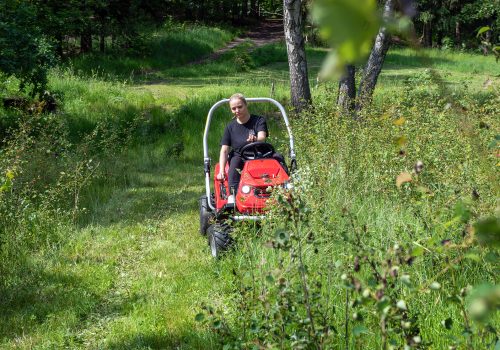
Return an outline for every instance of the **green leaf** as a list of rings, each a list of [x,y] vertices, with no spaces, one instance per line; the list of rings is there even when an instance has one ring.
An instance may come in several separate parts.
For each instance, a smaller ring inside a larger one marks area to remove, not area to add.
[[[447,300],[448,301],[452,303],[456,303],[459,304],[461,303],[461,299],[456,295],[452,295],[448,297]]]
[[[384,297],[378,301],[376,305],[377,305],[378,312],[379,311],[383,311],[386,307],[390,305],[390,300],[386,297]]]
[[[271,284],[274,283],[275,280],[274,279],[272,275],[268,274],[267,276],[266,274],[266,281]]]
[[[436,282],[432,282],[429,287],[430,289],[435,290],[439,290],[441,288],[441,284],[440,283],[435,281]]]
[[[285,244],[289,242],[289,235],[286,231],[280,230],[276,233],[276,239],[279,243],[284,245]]]
[[[378,15],[376,0],[316,0],[312,8],[312,15],[320,29],[320,35],[329,42],[333,50],[328,60],[329,68],[325,71],[340,73],[345,64],[360,61],[367,56],[371,48],[373,39],[378,31],[380,24],[380,18]]]
[[[195,321],[197,322],[201,322],[205,319],[205,315],[202,313],[198,313],[195,317]]]
[[[353,335],[356,337],[361,336],[359,335],[364,334],[368,333],[368,330],[364,325],[360,324],[354,327],[352,331]]]
[[[474,224],[475,234],[477,240],[481,245],[496,248],[500,247],[500,219],[495,217],[490,217],[482,219]]]
[[[405,310],[407,310],[407,306],[405,301],[403,300],[399,300],[396,305],[398,309]]]
[[[466,258],[473,261],[478,262],[482,261],[481,260],[480,258],[477,254],[471,253],[469,253],[465,255],[465,259]]]
[[[403,283],[408,286],[411,286],[411,282],[410,275],[406,274],[403,275],[402,274],[400,278]]]
[[[412,249],[411,256],[416,257],[423,255],[424,251],[424,248],[420,246],[418,246]]]
[[[499,255],[495,252],[492,251],[487,253],[484,258],[486,262],[493,263],[498,263],[499,259]]]
[[[458,201],[460,202],[457,202],[454,209],[455,217],[458,217],[464,223],[468,222],[470,220],[471,216],[471,212],[463,201]]]
[[[477,33],[477,37],[478,37],[482,34],[490,30],[491,28],[489,26],[485,26],[485,27],[480,28]]]

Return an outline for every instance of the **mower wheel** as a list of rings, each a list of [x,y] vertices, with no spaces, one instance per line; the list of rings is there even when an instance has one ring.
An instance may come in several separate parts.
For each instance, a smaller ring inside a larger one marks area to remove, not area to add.
[[[224,252],[228,250],[233,242],[233,240],[230,235],[231,229],[229,225],[221,224],[216,224],[209,226],[208,231],[208,241],[211,251],[212,256],[215,258],[219,258]]]
[[[208,204],[208,200],[206,195],[202,195],[199,200],[200,214],[200,234],[202,235],[206,235],[207,233],[207,229],[210,225],[210,221],[213,217],[213,213],[212,213]]]

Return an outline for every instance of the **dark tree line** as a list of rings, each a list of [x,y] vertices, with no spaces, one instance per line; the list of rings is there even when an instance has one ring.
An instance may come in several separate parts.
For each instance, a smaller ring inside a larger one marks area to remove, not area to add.
[[[492,29],[486,33],[487,40],[498,42],[498,38],[500,27],[500,20],[499,16],[500,8],[500,0],[417,0],[416,5],[417,13],[414,20],[415,28],[419,40],[422,46],[427,47],[439,47],[443,46],[452,47],[477,47],[476,34],[478,29],[482,27],[487,26]]]
[[[291,45],[303,45],[303,23],[307,20],[309,7],[314,0],[123,0],[0,0],[0,77],[14,75],[21,79],[21,86],[31,85],[34,94],[43,91],[46,82],[45,71],[57,58],[96,51],[106,52],[112,49],[132,48],[140,42],[140,28],[144,25],[161,25],[167,20],[213,23],[220,22],[250,25],[258,19],[271,16],[278,17],[291,14],[284,24],[291,34],[287,36],[287,50],[297,53],[296,62],[291,62],[291,69],[307,74],[305,52],[294,50]],[[486,26],[491,29],[483,33],[483,50],[486,54],[498,41],[500,0],[394,0],[395,10],[401,12],[401,7],[412,7],[414,11],[413,22],[416,36],[424,46],[478,47],[477,29]],[[351,76],[355,68],[349,67],[340,89],[346,94],[339,98],[339,104],[351,106],[351,102],[342,97],[354,94],[346,87],[354,85]],[[299,77],[293,81],[295,74],[291,80],[302,91],[292,98],[302,104],[310,100],[307,81]],[[360,93],[369,98],[372,82],[361,82]],[[386,33],[381,33],[385,43],[381,48],[383,53],[387,50]],[[301,16],[295,13],[300,6]],[[379,1],[382,8],[386,1]]]

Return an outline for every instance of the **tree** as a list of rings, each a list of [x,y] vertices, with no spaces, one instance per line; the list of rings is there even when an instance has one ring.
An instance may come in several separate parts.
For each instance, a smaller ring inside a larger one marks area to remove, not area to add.
[[[306,108],[311,104],[311,94],[309,85],[307,64],[304,40],[302,29],[301,0],[284,0],[284,4],[283,8],[284,14],[284,29],[288,58],[290,79],[291,97],[292,104],[296,112],[300,112]]]
[[[472,48],[475,47],[477,42],[474,34],[480,26],[488,26],[492,29],[490,33],[494,37],[498,34],[498,30],[500,26],[500,17],[497,15],[500,10],[500,0],[420,0],[415,2],[419,14],[415,21],[415,27],[417,32],[421,33],[421,42],[424,47],[439,46],[444,46],[448,48],[452,46],[461,46],[464,44]]]
[[[47,72],[50,66],[54,64],[53,49],[46,38],[36,25],[36,8],[28,2],[8,0],[2,0],[0,3],[2,10],[0,13],[0,73],[5,77],[14,76],[19,79],[20,83],[19,87],[22,91],[29,86],[32,95],[42,95],[47,85]]]
[[[369,57],[364,69],[359,88],[356,109],[359,110],[366,104],[370,102],[380,73],[382,68],[385,57],[390,45],[390,34],[386,28],[386,24],[393,16],[394,4],[394,0],[386,0],[384,7],[383,17],[384,22],[381,26],[377,35]]]
[[[339,91],[337,100],[337,104],[345,114],[349,114],[354,110],[355,106],[356,91],[355,80],[355,65],[347,65],[346,69],[344,74],[340,80],[339,85]]]

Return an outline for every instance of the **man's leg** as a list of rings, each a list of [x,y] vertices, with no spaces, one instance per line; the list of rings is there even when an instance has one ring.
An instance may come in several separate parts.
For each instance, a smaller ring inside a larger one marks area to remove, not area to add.
[[[231,194],[235,194],[237,192],[242,170],[244,165],[244,161],[239,154],[235,153],[234,153],[230,160],[228,172],[228,181],[230,189]]]

